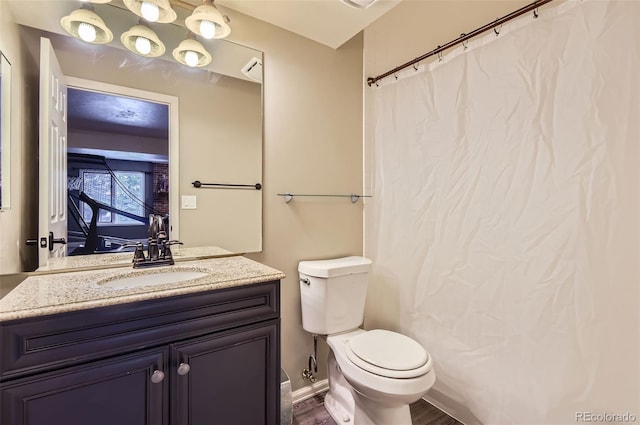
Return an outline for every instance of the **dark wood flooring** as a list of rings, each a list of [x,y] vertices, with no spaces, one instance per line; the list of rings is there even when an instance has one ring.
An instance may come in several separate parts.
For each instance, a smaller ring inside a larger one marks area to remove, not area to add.
[[[338,425],[324,408],[324,392],[306,400],[300,402],[293,405],[293,425]],[[415,403],[411,404],[410,407],[413,425],[464,425],[448,415],[422,399]]]

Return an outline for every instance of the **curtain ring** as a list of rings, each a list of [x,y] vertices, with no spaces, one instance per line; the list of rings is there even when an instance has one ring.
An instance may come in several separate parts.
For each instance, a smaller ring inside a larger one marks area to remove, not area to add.
[[[416,64],[414,64],[413,67],[415,71],[418,71],[418,65]]]
[[[463,40],[462,43],[464,49],[465,51],[468,47],[468,38],[467,40]],[[465,32],[464,34],[463,32],[460,36],[460,38],[462,38],[466,36]]]
[[[538,12],[538,8],[535,8],[533,11],[534,19],[537,19],[539,16]]]
[[[497,37],[499,35],[502,28],[502,24],[501,23],[499,27],[494,27],[494,31]]]
[[[397,73],[394,73],[395,80],[398,80],[398,76]]]
[[[437,55],[438,55],[438,61],[441,62],[443,61],[443,58],[442,51],[439,51]]]

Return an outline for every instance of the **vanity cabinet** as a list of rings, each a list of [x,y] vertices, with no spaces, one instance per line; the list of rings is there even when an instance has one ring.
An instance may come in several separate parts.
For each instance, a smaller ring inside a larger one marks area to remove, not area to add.
[[[168,380],[156,384],[152,383],[150,378],[158,365],[167,364],[167,350],[151,352],[141,353],[131,356],[120,356],[104,361],[97,361],[84,365],[42,374],[1,385],[1,423],[9,425],[20,424],[82,424],[103,425],[126,424],[164,424],[167,408]]]
[[[37,317],[8,321],[0,324],[0,423],[7,425],[135,424],[276,425],[280,417],[280,323],[279,280],[236,287]]]
[[[279,369],[277,378],[264,372],[271,369],[268,364],[270,357],[269,348],[276,340],[278,329],[276,323],[266,323],[259,326],[242,329],[240,332],[221,335],[214,335],[187,341],[172,346],[172,357],[174,361],[175,397],[172,401],[173,424],[211,424],[218,423],[222,425],[278,423],[280,418],[279,399]]]

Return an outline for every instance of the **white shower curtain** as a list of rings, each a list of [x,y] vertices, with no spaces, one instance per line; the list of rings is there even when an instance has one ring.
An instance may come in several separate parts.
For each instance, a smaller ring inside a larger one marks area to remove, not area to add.
[[[640,162],[640,1],[586,1],[561,3],[542,10],[539,17],[527,16],[504,25],[498,36],[492,32],[416,71],[411,68],[371,89],[374,97],[373,197],[367,204],[365,253],[374,260],[368,312],[371,322],[400,330],[420,341],[434,358],[437,381],[432,393],[445,396],[453,413],[462,405],[482,424],[573,424],[596,418],[610,422],[624,422],[623,414],[640,422],[639,312]]]

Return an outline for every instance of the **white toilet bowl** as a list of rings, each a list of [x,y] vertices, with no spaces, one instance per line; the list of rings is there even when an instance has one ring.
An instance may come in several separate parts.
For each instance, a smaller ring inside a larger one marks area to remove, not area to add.
[[[313,334],[326,336],[326,340],[331,349],[328,361],[329,391],[325,399],[325,407],[338,424],[361,425],[411,425],[409,405],[422,397],[436,381],[430,356],[419,343],[406,336],[391,331],[379,330],[366,331],[359,328],[362,324],[368,283],[367,278],[372,262],[364,257],[353,256],[326,260],[302,261],[298,265],[303,329]]]
[[[356,425],[398,425],[411,424],[409,405],[422,397],[435,383],[435,375],[430,357],[418,343],[403,335],[383,330],[366,331],[361,329],[351,331],[327,336],[327,342],[332,351],[329,358],[329,392],[325,400],[325,406],[335,421],[339,424],[349,423]],[[348,392],[352,394],[352,400],[347,396]]]

